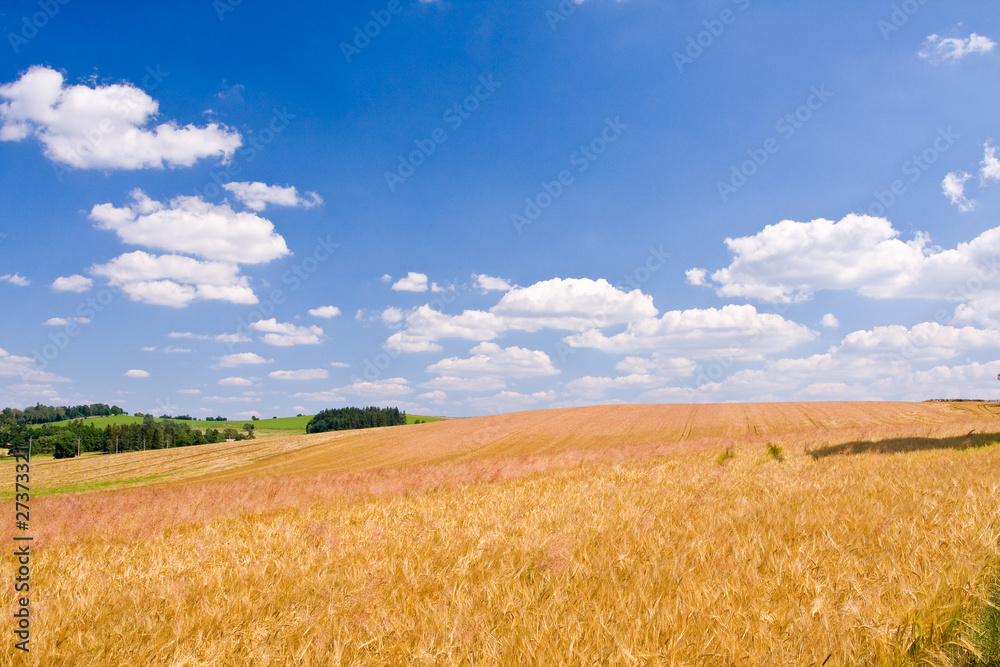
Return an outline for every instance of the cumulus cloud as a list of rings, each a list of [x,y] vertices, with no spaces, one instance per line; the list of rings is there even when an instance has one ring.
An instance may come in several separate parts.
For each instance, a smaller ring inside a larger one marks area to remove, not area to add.
[[[19,275],[17,272],[13,274],[8,274],[0,275],[0,281],[8,282],[13,285],[22,287],[30,285],[30,280]]]
[[[506,390],[489,397],[479,397],[467,399],[466,404],[495,413],[527,409],[536,406],[540,403],[549,402],[557,398],[556,392],[552,390],[535,392],[528,394]]]
[[[525,287],[514,287],[503,296],[490,312],[501,317],[509,328],[528,331],[535,331],[545,328],[569,330],[580,330],[595,327],[601,328],[616,324],[621,324],[655,316],[657,312],[651,297],[637,289],[625,293],[604,280],[554,278]]]
[[[473,274],[473,286],[484,291],[508,291],[512,286],[508,281],[502,278],[489,276],[484,274]]]
[[[300,370],[280,370],[269,373],[269,378],[281,380],[294,380],[301,381],[323,379],[328,378],[328,372],[324,369],[302,369]]]
[[[980,177],[981,183],[985,184],[991,181],[995,181],[1000,180],[1000,158],[997,157],[997,147],[992,145],[990,142],[986,142],[984,149],[984,157],[980,165]]]
[[[73,324],[90,324],[90,319],[83,317],[66,318],[56,317],[47,319],[43,324],[46,326],[67,326]]]
[[[968,38],[944,38],[936,34],[929,35],[918,55],[922,58],[935,63],[956,64],[968,55],[975,54],[983,54],[991,52],[996,45],[990,38],[972,32]]]
[[[459,377],[444,375],[425,382],[423,386],[434,390],[451,391],[493,391],[506,388],[506,381],[498,376],[485,375],[466,377]]]
[[[971,178],[971,174],[964,172],[949,172],[942,182],[942,191],[949,199],[951,203],[957,205],[960,211],[965,212],[971,211],[975,206],[976,201],[967,199],[964,192],[965,182]]]
[[[31,136],[41,143],[45,156],[51,160],[74,168],[131,169],[190,166],[202,158],[230,158],[243,141],[238,132],[214,122],[200,128],[192,124],[181,126],[172,120],[150,127],[158,112],[158,103],[145,92],[129,83],[102,85],[66,85],[63,74],[48,67],[34,65],[16,81],[0,86],[0,141],[20,141]]]
[[[302,196],[294,186],[281,186],[273,185],[269,186],[261,182],[230,182],[222,186],[229,191],[241,202],[251,209],[257,211],[263,211],[268,204],[291,207],[312,207],[322,203],[320,196],[314,192],[309,192]]]
[[[822,219],[804,223],[789,221],[767,226],[756,235],[725,240],[734,257],[729,266],[712,274],[719,296],[739,296],[783,303],[804,301],[818,290],[854,290],[871,298],[924,298],[989,303],[996,301],[997,262],[1000,255],[1000,227],[987,230],[969,242],[959,243],[953,250],[929,247],[929,237],[919,231],[911,241],[904,242],[887,219],[851,214],[838,222]],[[967,285],[977,285],[973,291]]]
[[[0,347],[0,376],[18,376],[25,382],[45,383],[58,382],[69,382],[69,380],[35,367],[34,362],[31,358],[16,355],[12,355]]]
[[[836,316],[831,313],[826,313],[821,320],[821,325],[825,328],[839,328],[839,321]]]
[[[404,325],[401,331],[391,335],[387,341],[387,348],[397,352],[440,351],[439,340],[449,338],[482,341],[490,341],[510,330],[534,332],[547,328],[574,331],[612,326],[655,316],[657,312],[650,297],[637,289],[626,293],[603,280],[554,278],[525,287],[512,287],[490,311],[467,310],[459,315],[447,315],[425,305],[407,311],[404,315]]]
[[[495,376],[521,378],[554,375],[560,372],[554,367],[550,358],[545,352],[514,346],[503,348],[492,342],[484,342],[470,349],[472,356],[468,358],[446,358],[427,367],[428,372],[444,376],[461,377],[470,377]]]
[[[96,275],[105,277],[110,285],[121,288],[132,300],[173,307],[184,307],[194,300],[220,300],[242,304],[255,304],[258,300],[250,287],[248,278],[241,275],[238,265],[224,262],[204,261],[180,255],[154,255],[141,251],[133,251],[122,255],[103,265],[94,265],[90,270]]]
[[[671,355],[697,359],[716,356],[723,351],[736,358],[758,359],[767,354],[787,349],[815,338],[816,334],[808,328],[773,313],[759,313],[752,305],[729,305],[719,309],[713,308],[668,311],[659,318],[649,318],[629,324],[623,332],[610,336],[595,328],[563,339],[572,348],[591,348],[611,353],[625,353],[643,351],[661,351]]]
[[[218,382],[219,385],[228,386],[250,386],[253,384],[252,380],[246,378],[234,376],[221,379]]]
[[[207,340],[226,343],[242,343],[251,342],[250,338],[237,333],[233,334],[219,334],[214,336],[201,334],[195,334],[191,332],[170,332],[167,337],[178,339]]]
[[[151,376],[147,371],[139,369],[130,369],[124,373],[124,377],[131,378],[147,378]]]
[[[338,316],[342,313],[339,308],[335,306],[323,306],[308,310],[309,315],[326,319],[330,319]]]
[[[208,260],[237,264],[256,264],[265,263],[290,254],[285,242],[269,220],[248,212],[236,212],[227,204],[213,204],[194,196],[177,196],[166,204],[150,199],[141,189],[134,189],[131,194],[133,201],[129,206],[117,207],[110,203],[95,205],[89,215],[98,228],[115,232],[124,243],[191,255]]]
[[[285,241],[275,230],[271,222],[252,213],[234,211],[228,206],[208,203],[197,197],[180,196],[165,204],[152,200],[139,189],[132,191],[132,204],[120,208],[108,203],[93,207],[90,216],[98,228],[116,232],[123,242],[167,251],[171,254],[157,256],[143,251],[126,253],[105,264],[91,267],[91,273],[108,278],[110,284],[122,288],[131,299],[164,306],[183,307],[196,299],[219,300],[248,305],[258,303],[246,277],[241,275],[239,265],[265,263],[289,254]]]
[[[84,276],[77,274],[69,276],[56,278],[51,285],[52,290],[59,292],[71,292],[80,293],[90,290],[93,284],[93,280]]]
[[[269,363],[273,363],[274,359],[266,359],[255,353],[245,352],[247,353],[237,353],[226,355],[220,358],[215,367],[226,368],[248,365],[252,365]]]
[[[699,268],[693,268],[686,271],[685,274],[687,282],[692,285],[699,286],[705,285],[705,279],[707,274],[706,270]]]
[[[421,292],[425,292],[429,289],[428,284],[428,275],[414,272],[408,272],[407,276],[399,280],[390,287],[395,291]]]
[[[345,401],[347,396],[361,397],[378,402],[386,400],[394,397],[407,395],[413,392],[405,378],[398,377],[366,381],[358,380],[343,387],[331,389],[327,391],[297,393],[292,395],[293,398],[322,403],[341,403]]]
[[[276,346],[289,346],[317,344],[321,342],[324,331],[319,327],[314,325],[308,326],[298,326],[291,323],[283,323],[277,322],[276,317],[251,323],[250,328],[265,334],[261,340],[268,344]]]

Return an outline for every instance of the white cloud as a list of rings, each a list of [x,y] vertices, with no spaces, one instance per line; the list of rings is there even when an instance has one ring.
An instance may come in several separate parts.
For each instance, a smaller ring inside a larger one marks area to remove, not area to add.
[[[554,400],[558,396],[554,391],[550,390],[527,394],[510,391],[502,391],[490,397],[479,397],[467,399],[466,404],[495,413],[526,409],[540,403]]]
[[[357,381],[342,388],[341,391],[361,397],[377,398],[382,398],[410,394],[413,390],[408,386],[408,382],[405,378],[399,377],[368,381]]]
[[[183,389],[177,391],[177,393],[189,395],[197,395],[201,394],[201,391],[197,389]]]
[[[308,392],[292,394],[292,397],[303,401],[323,403],[329,406],[342,403],[346,400],[345,396],[336,389],[320,392]]]
[[[964,183],[971,178],[971,174],[964,172],[949,172],[942,181],[942,191],[949,199],[951,203],[957,205],[960,211],[965,212],[971,211],[975,207],[976,201],[967,199],[964,192]]]
[[[403,311],[395,307],[388,307],[382,312],[381,317],[384,324],[391,325],[395,325],[403,321],[404,317]]]
[[[626,293],[612,286],[605,280],[555,278],[524,287],[513,287],[489,311],[467,310],[459,315],[446,315],[425,305],[407,311],[404,316],[405,324],[402,330],[390,336],[385,346],[395,352],[440,351],[439,339],[456,338],[478,341],[489,341],[510,330],[534,332],[546,328],[579,331],[625,323],[655,316],[657,312],[650,297],[637,289]]]
[[[341,315],[341,312],[339,308],[335,306],[324,306],[307,310],[308,314],[315,317],[330,319]]]
[[[331,367],[340,368],[349,368],[350,366],[351,365],[343,362],[332,362],[329,364]]]
[[[291,323],[278,323],[275,317],[251,323],[250,328],[265,334],[261,340],[267,344],[284,347],[288,346],[317,344],[321,342],[324,332],[320,327],[314,325],[306,326],[298,326]]]
[[[685,274],[687,282],[692,285],[699,286],[705,285],[705,279],[707,274],[706,270],[699,268],[693,268],[686,271]]]
[[[397,352],[419,352],[440,350],[441,346],[435,341],[445,338],[457,338],[476,341],[491,340],[501,334],[507,327],[496,314],[474,310],[467,310],[456,316],[447,315],[433,309],[428,305],[423,305],[407,312],[405,316],[405,329],[390,336],[386,343],[387,349]]]
[[[836,316],[831,313],[826,313],[823,317],[821,321],[821,325],[825,328],[839,328],[839,321]]]
[[[511,284],[505,279],[497,277],[493,277],[483,274],[473,274],[473,286],[484,291],[506,291],[511,289]]]
[[[229,377],[218,380],[218,385],[231,386],[250,386],[253,384],[252,380],[242,377],[232,376],[234,377]]]
[[[447,395],[444,391],[438,390],[427,392],[416,396],[416,400],[422,400],[437,403],[442,403],[447,399]]]
[[[992,145],[988,140],[984,147],[984,157],[980,165],[980,179],[982,184],[986,184],[990,181],[995,181],[1000,180],[1000,158],[997,157],[997,147]]]
[[[172,346],[168,346],[163,349],[163,353],[190,353],[192,349]]]
[[[46,158],[75,168],[130,169],[190,166],[200,159],[214,157],[229,159],[242,142],[240,133],[214,122],[200,128],[192,124],[181,127],[172,120],[149,128],[150,123],[158,114],[158,104],[148,94],[129,83],[90,86],[80,85],[66,86],[62,73],[43,66],[34,66],[13,82],[0,87],[0,141],[20,141],[30,136],[40,141]]]
[[[956,64],[965,57],[971,54],[984,54],[992,51],[997,44],[987,37],[973,33],[967,38],[943,38],[936,34],[931,34],[927,39],[918,55],[923,58],[935,63]]]
[[[45,383],[56,382],[69,382],[69,380],[35,367],[34,362],[31,358],[8,354],[6,350],[0,348],[0,376],[18,376],[25,382]]]
[[[124,377],[131,378],[147,378],[151,376],[147,371],[138,369],[130,369],[124,373]]]
[[[266,359],[255,353],[245,352],[247,353],[237,353],[226,355],[220,358],[216,366],[220,368],[226,368],[258,364],[273,363],[274,359]]]
[[[248,212],[236,212],[227,204],[212,204],[194,196],[177,196],[166,204],[152,200],[139,188],[131,193],[133,204],[119,208],[110,203],[93,206],[90,216],[98,228],[116,232],[124,243],[193,255],[208,260],[237,264],[254,264],[265,263],[290,254],[283,238],[275,232],[274,226],[269,220]]]
[[[53,317],[42,323],[46,326],[67,326],[71,324],[90,324],[90,319],[82,317],[69,318]]]
[[[324,369],[302,369],[300,370],[280,370],[269,373],[269,377],[280,380],[291,380],[302,381],[322,379],[328,378],[329,372]]]
[[[449,391],[493,391],[506,388],[506,383],[504,379],[498,376],[485,375],[469,377],[458,377],[446,375],[429,380],[421,385],[431,389]]]
[[[390,287],[393,291],[424,292],[428,290],[428,275],[414,272],[409,272],[407,276],[399,280]]]
[[[969,326],[959,328],[932,322],[924,322],[909,328],[899,325],[881,326],[868,330],[855,331],[847,335],[836,351],[843,353],[850,353],[870,357],[878,353],[898,355],[912,361],[949,359],[964,351],[1000,348],[1000,330],[980,329]]]
[[[902,242],[888,220],[851,214],[837,223],[822,219],[806,223],[787,221],[768,226],[754,236],[725,240],[735,257],[729,266],[712,274],[719,296],[740,296],[784,303],[805,301],[816,291],[854,289],[862,295],[874,298],[922,298],[977,302],[991,308],[999,295],[990,284],[997,275],[997,259],[1000,254],[1000,227],[987,230],[969,242],[959,243],[953,250],[928,247],[930,237],[918,231],[912,241]]]
[[[627,356],[616,364],[616,370],[633,375],[647,375],[665,379],[674,379],[692,375],[696,368],[696,364],[693,360],[683,357],[674,357],[655,351],[650,357]]]
[[[320,196],[314,192],[308,192],[302,197],[294,186],[269,186],[261,182],[232,182],[222,185],[225,189],[233,193],[235,197],[249,208],[256,211],[262,211],[269,204],[292,207],[312,207],[322,203]]]
[[[54,280],[51,287],[54,291],[61,292],[71,292],[80,293],[90,290],[93,284],[93,280],[84,276],[77,274],[65,277],[59,277]]]
[[[309,392],[292,394],[293,398],[330,404],[343,403],[348,395],[365,398],[377,401],[412,393],[407,380],[401,377],[396,377],[366,381],[357,380],[350,385],[321,392]]]
[[[509,328],[528,331],[537,331],[543,328],[548,328],[578,331],[594,327],[601,328],[616,324],[631,322],[655,316],[657,312],[651,297],[636,289],[626,293],[616,288],[604,280],[554,278],[536,283],[528,287],[514,287],[501,298],[498,304],[491,309],[492,313],[501,317]]]
[[[651,318],[629,324],[625,331],[609,337],[599,330],[594,329],[564,338],[566,345],[577,348],[592,348],[611,353],[623,353],[655,350],[666,354],[691,358],[710,358],[724,351],[735,358],[755,359],[774,352],[784,350],[815,338],[816,334],[804,326],[788,320],[774,313],[759,313],[752,305],[729,305],[720,309],[712,308],[665,312],[661,318]]]
[[[122,289],[132,300],[172,307],[184,307],[194,300],[219,300],[248,305],[257,303],[258,299],[250,287],[248,278],[241,275],[238,265],[223,262],[205,261],[179,255],[153,255],[140,250],[121,255],[105,264],[91,266],[93,274],[107,278],[109,284]]]
[[[21,276],[17,273],[9,274],[0,275],[0,281],[8,282],[13,285],[22,287],[30,285],[30,280]]]
[[[213,336],[200,334],[196,334],[189,332],[170,332],[167,337],[178,339],[210,340],[218,342],[229,343],[242,343],[251,342],[252,339],[237,333],[233,334],[220,334]]]
[[[455,357],[443,359],[427,367],[428,372],[444,376],[473,378],[487,376],[495,376],[517,378],[556,375],[560,371],[554,367],[550,358],[545,352],[514,346],[503,348],[492,342],[484,342],[469,350],[474,355],[469,358],[459,358]]]

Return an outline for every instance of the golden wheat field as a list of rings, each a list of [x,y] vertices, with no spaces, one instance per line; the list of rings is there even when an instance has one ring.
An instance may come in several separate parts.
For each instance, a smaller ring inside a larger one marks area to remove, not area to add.
[[[24,656],[6,639],[0,664],[57,665],[996,665],[1000,555],[1000,406],[980,403],[803,403],[774,404],[602,406],[450,420],[418,425],[33,463],[32,651]],[[13,547],[0,556],[1,580],[14,581]],[[0,463],[0,492],[13,491],[13,465]],[[15,531],[10,520],[0,530],[8,546]],[[6,582],[8,614],[14,607],[14,584]]]

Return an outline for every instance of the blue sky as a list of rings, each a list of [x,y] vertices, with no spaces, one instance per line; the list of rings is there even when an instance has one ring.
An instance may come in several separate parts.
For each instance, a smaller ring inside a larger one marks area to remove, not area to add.
[[[110,402],[133,411],[235,417],[287,415],[346,405],[396,405],[410,412],[455,416],[612,402],[689,402],[994,397],[1000,368],[1000,189],[997,12],[984,2],[777,3],[754,0],[678,3],[643,0],[521,3],[471,2],[286,3],[279,7],[226,0],[147,5],[25,0],[4,5],[0,92],[0,287],[5,315],[0,335],[0,404]]]

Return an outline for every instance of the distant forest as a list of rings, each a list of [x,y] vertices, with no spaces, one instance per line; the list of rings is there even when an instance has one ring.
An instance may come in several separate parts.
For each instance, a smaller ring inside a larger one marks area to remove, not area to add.
[[[23,410],[7,407],[0,411],[0,424],[40,424],[92,417],[113,416],[126,414],[122,408],[101,403],[96,403],[88,405],[66,406],[49,406],[40,404]]]
[[[23,424],[0,423],[0,447],[27,449],[30,444],[32,454],[53,454],[55,458],[70,458],[76,456],[79,447],[80,453],[99,452],[111,454],[119,452],[170,448],[254,438],[254,426],[247,422],[241,430],[231,426],[224,428],[208,428],[204,431],[192,428],[188,423],[169,420],[155,421],[151,415],[145,415],[142,424],[129,424],[109,425],[104,428],[97,428],[91,423],[74,421],[62,426],[49,425],[35,426]]]
[[[331,431],[402,425],[406,425],[406,412],[400,412],[398,408],[380,408],[372,406],[364,408],[351,407],[325,410],[318,413],[306,424],[306,433],[317,433]]]

